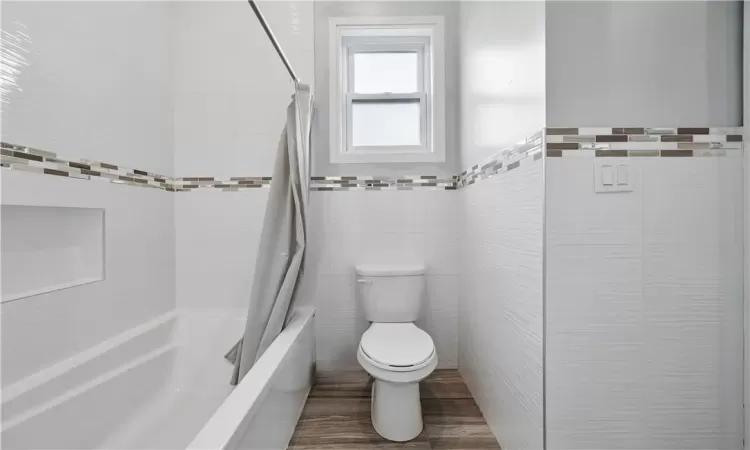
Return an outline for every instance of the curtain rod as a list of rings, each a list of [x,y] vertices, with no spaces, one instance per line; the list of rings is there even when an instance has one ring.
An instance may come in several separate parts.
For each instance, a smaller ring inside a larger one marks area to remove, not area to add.
[[[292,78],[295,84],[299,84],[300,80],[295,73],[290,63],[275,37],[266,20],[256,3],[255,0],[248,0],[249,3],[267,35],[285,66],[289,74]]]

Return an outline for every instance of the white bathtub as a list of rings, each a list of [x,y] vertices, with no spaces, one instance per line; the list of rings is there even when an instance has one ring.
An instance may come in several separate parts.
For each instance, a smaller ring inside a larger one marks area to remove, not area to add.
[[[203,448],[284,449],[289,441],[311,385],[314,369],[313,309],[301,309],[296,312],[290,324],[235,389],[228,385],[232,367],[222,356],[242,333],[244,322],[241,311],[211,310],[171,312],[132,329],[101,344],[3,389],[2,398],[2,446],[3,450],[26,449],[167,449]]]

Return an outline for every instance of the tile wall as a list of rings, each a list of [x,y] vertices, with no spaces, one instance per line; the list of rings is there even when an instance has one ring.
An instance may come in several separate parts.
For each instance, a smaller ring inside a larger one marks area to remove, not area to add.
[[[316,328],[318,368],[322,370],[341,369],[359,369],[356,354],[359,338],[368,326],[355,294],[354,267],[358,264],[424,263],[427,268],[427,293],[424,312],[418,324],[431,334],[437,346],[440,367],[457,368],[457,310],[459,265],[457,256],[459,249],[457,208],[458,197],[456,192],[424,188],[405,191],[393,190],[379,191],[357,190],[346,192],[325,192],[315,191],[311,193],[310,245],[306,260],[302,287],[304,292],[313,293],[309,300],[317,307]]]
[[[543,448],[541,399],[542,311],[541,307],[543,179],[544,160],[541,131],[545,123],[547,74],[545,65],[546,3],[518,1],[486,2],[460,2],[460,25],[461,156],[465,170],[459,177],[460,215],[463,221],[461,232],[461,285],[459,303],[459,369],[502,449]]]
[[[431,175],[392,177],[362,176],[312,177],[311,200],[311,245],[306,267],[307,302],[313,302],[319,309],[318,357],[320,369],[357,367],[354,343],[366,326],[355,300],[352,270],[357,263],[424,262],[428,268],[429,306],[422,322],[438,341],[442,367],[456,367],[458,359],[458,300],[462,274],[458,260],[468,267],[482,254],[480,243],[469,245],[481,230],[466,234],[466,230],[477,223],[504,229],[509,218],[490,219],[479,212],[482,200],[472,200],[473,193],[460,196],[443,191],[464,190],[478,183],[486,185],[480,191],[496,189],[531,196],[535,183],[517,192],[528,177],[540,182],[543,152],[550,160],[592,157],[674,157],[725,156],[742,148],[741,130],[737,128],[551,128],[535,134],[450,178]],[[185,307],[202,308],[215,287],[201,282],[207,277],[229,288],[210,306],[242,311],[246,302],[247,283],[239,283],[256,264],[252,252],[235,252],[232,239],[201,239],[216,230],[211,218],[221,214],[224,220],[237,224],[236,236],[255,235],[255,241],[243,239],[245,248],[255,248],[260,231],[270,177],[174,177],[102,162],[84,160],[77,162],[60,158],[52,152],[3,143],[2,162],[7,168],[62,177],[96,179],[120,184],[178,192],[195,191],[191,194],[178,194],[177,223],[190,223],[191,227],[177,227],[177,259],[182,282],[178,284],[178,296]],[[247,208],[237,208],[236,199],[211,194],[217,191],[239,191]],[[466,289],[480,297],[481,279]],[[488,208],[494,209],[497,202],[487,196]],[[520,200],[520,204],[506,206],[515,210],[531,199]],[[528,221],[535,227],[539,218]],[[530,228],[527,237],[537,236]],[[516,231],[512,228],[501,232],[507,234]],[[216,265],[215,260],[223,260],[226,264]]]
[[[514,170],[522,164],[540,161],[542,136],[538,133],[518,145],[493,157],[487,162],[450,177],[430,175],[402,176],[345,176],[313,177],[311,191],[311,244],[306,266],[306,302],[312,302],[318,309],[318,365],[322,370],[356,368],[356,343],[367,325],[356,301],[352,270],[356,264],[405,262],[424,263],[428,269],[426,307],[420,322],[436,341],[442,367],[457,367],[458,326],[459,240],[458,196],[450,192],[497,174]],[[7,169],[60,177],[99,181],[179,193],[175,199],[177,296],[180,308],[224,310],[243,315],[255,263],[253,248],[257,248],[267,195],[271,177],[175,177],[110,163],[87,160],[73,161],[62,158],[50,151],[2,143],[2,164]],[[215,195],[232,190],[234,195]]]
[[[102,161],[127,161],[137,168],[146,167],[154,175],[172,171],[171,139],[166,114],[171,102],[164,88],[169,79],[168,57],[169,47],[164,24],[169,22],[170,6],[163,2],[7,2],[2,5],[2,30],[22,31],[27,38],[20,48],[13,48],[29,62],[13,75],[19,88],[8,92],[3,81],[1,125],[3,140],[43,149],[52,148],[76,162],[86,157]],[[51,161],[57,156],[49,152],[21,149],[3,144],[0,159],[15,170],[0,169],[2,204],[47,207],[97,208],[105,212],[104,280],[72,288],[52,291],[0,305],[2,356],[2,385],[8,386],[174,308],[174,252],[172,196],[156,189],[141,189],[69,179],[68,174],[90,177],[82,171],[98,169],[84,165],[76,167]],[[22,170],[34,171],[48,174],[40,176]],[[127,170],[116,175],[129,177]],[[136,21],[138,33],[132,33]],[[111,407],[102,401],[101,408]]]
[[[177,302],[180,309],[197,310],[206,315],[210,310],[224,311],[231,316],[246,317],[257,253],[269,189],[241,189],[237,192],[226,193],[221,190],[204,188],[193,192],[173,194],[175,215],[176,271],[178,278],[176,285]]]
[[[546,189],[546,332],[546,412],[547,448],[680,448],[684,449],[742,448],[742,432],[742,344],[743,329],[742,304],[742,129],[736,128],[559,128],[547,130]],[[606,158],[629,162],[631,193],[594,193],[594,159]]]
[[[493,431],[504,448],[542,448],[542,365],[543,313],[542,309],[543,237],[543,166],[542,133],[536,133],[515,146],[470,168],[460,175],[459,208],[462,224],[460,228],[461,286],[459,300],[459,369]]]

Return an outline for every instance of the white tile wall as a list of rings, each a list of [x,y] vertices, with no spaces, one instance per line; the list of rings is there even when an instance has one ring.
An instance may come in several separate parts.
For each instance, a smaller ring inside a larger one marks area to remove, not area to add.
[[[2,383],[11,384],[52,364],[62,361],[111,337],[173,309],[175,305],[174,242],[172,194],[161,190],[138,188],[102,182],[78,180],[3,169],[0,177],[2,181],[2,205],[62,206],[82,208],[100,208],[104,210],[104,258],[105,280],[21,299],[0,305],[2,352]]]
[[[545,2],[507,1],[460,1],[460,49],[461,115],[461,166],[459,171],[489,158],[499,151],[540,130],[545,124]]]
[[[213,176],[218,177],[271,175],[281,131],[285,125],[286,110],[295,89],[282,63],[246,2],[181,2],[174,5],[175,14],[173,39],[174,57],[174,121],[175,171],[177,176]],[[259,6],[296,71],[305,83],[311,84],[313,73],[313,2],[276,2],[260,1]]]
[[[95,159],[153,171],[168,172],[172,170],[171,134],[169,124],[170,94],[166,87],[170,75],[168,42],[170,5],[163,2],[146,3],[138,2],[8,2],[2,8],[3,31],[23,30],[29,37],[26,56],[29,63],[18,77],[19,90],[7,97],[2,109],[2,141],[48,149],[66,157]],[[105,281],[22,299],[2,305],[2,382],[8,384],[23,378],[174,308],[174,245],[172,193],[92,181],[73,180],[2,169],[2,204],[103,208],[105,215]]]
[[[542,449],[542,209],[543,185],[541,160],[533,163],[526,159],[518,169],[491,178],[460,190],[463,216],[461,265],[462,269],[459,305],[459,369],[501,446],[510,449]]]
[[[594,194],[592,158],[549,158],[547,173],[547,254],[546,345],[548,448],[640,448],[740,448],[742,437],[742,366],[742,249],[736,244],[742,240],[741,156],[721,158],[656,158],[630,159],[635,181],[634,193]]]
[[[642,126],[647,123],[656,126],[732,126],[742,124],[742,49],[742,11],[740,2],[598,2],[556,1],[545,4],[546,60],[546,125],[555,127],[578,126]],[[597,70],[589,70],[589,61],[599,61]]]
[[[310,245],[306,263],[303,291],[312,293],[312,302],[317,307],[316,324],[316,350],[319,370],[359,369],[356,353],[361,335],[368,326],[355,295],[355,276],[354,267],[358,264],[382,264],[425,263],[428,272],[425,310],[418,324],[430,334],[436,343],[441,368],[457,367],[457,304],[458,298],[457,225],[456,212],[458,197],[457,192],[420,189],[411,191],[378,191],[312,192],[311,201]]]
[[[233,388],[229,384],[234,367],[223,357],[242,335],[245,325],[245,314],[229,314],[229,310],[225,308],[208,309],[204,308],[194,309],[182,307],[179,312],[175,337],[181,349],[177,354],[171,381],[173,386],[182,392],[189,391],[213,393],[223,397],[231,392]]]
[[[460,235],[461,281],[459,305],[459,369],[501,446],[507,449],[542,449],[542,202],[543,196],[542,163],[525,160],[518,168],[459,190],[460,204],[458,210],[464,221]],[[461,153],[463,169],[476,164],[544,127],[545,53],[544,4],[536,2],[460,2],[461,91]]]
[[[23,53],[29,63],[18,76],[19,91],[10,94],[2,112],[2,141],[49,150],[73,159],[88,158],[160,173],[172,172],[172,137],[169,126],[172,102],[169,80],[171,74],[169,41],[172,5],[168,2],[88,2],[60,1],[56,2],[9,2],[3,5],[2,28],[6,31],[22,30],[29,38]]]
[[[180,176],[212,176],[218,178],[236,176],[268,176],[272,174],[280,136],[285,125],[286,111],[294,89],[286,70],[247,3],[217,2],[182,2],[174,5],[173,37],[174,61],[173,81],[175,102],[173,127],[175,151],[175,175]],[[223,309],[229,314],[244,316],[248,304],[268,192],[266,188],[232,192],[201,190],[175,195],[175,216],[177,263],[177,307],[206,310]],[[312,83],[313,67],[313,4],[309,2],[261,2],[259,6],[299,75],[306,83]]]
[[[248,305],[258,246],[262,229],[268,191],[265,187],[234,192],[224,192],[219,189],[208,189],[174,194],[176,254],[177,304],[178,308],[199,309],[237,309],[239,314],[244,314]]]

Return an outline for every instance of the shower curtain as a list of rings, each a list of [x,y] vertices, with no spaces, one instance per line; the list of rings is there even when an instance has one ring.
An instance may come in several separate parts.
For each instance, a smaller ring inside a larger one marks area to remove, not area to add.
[[[256,263],[244,335],[225,357],[235,365],[230,384],[237,385],[282,330],[292,308],[294,296],[302,265],[306,243],[309,182],[309,155],[312,109],[312,96],[308,85],[298,85],[291,103],[287,109],[287,122],[279,143]]]

